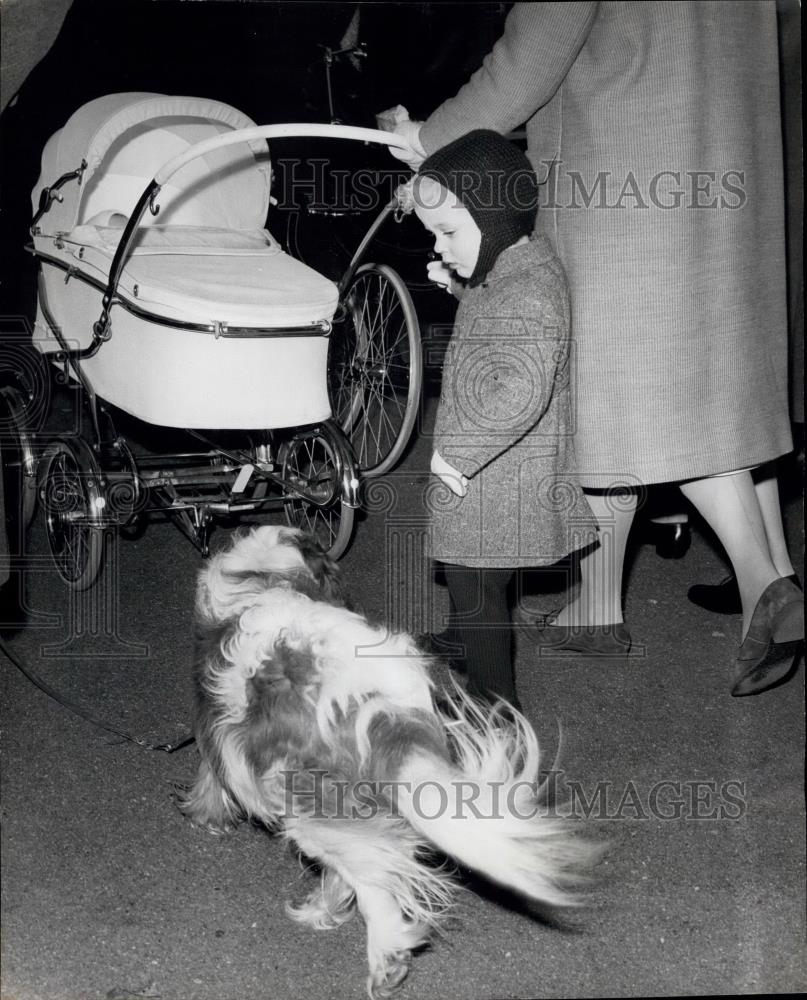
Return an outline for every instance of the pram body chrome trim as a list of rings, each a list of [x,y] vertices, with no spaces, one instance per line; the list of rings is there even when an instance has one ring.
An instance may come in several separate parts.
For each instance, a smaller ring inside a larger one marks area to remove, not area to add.
[[[135,305],[117,292],[108,307],[119,305],[138,318],[157,324],[191,332],[202,333],[219,337],[242,339],[269,337],[293,337],[308,336],[329,337],[332,330],[332,323],[325,319],[301,326],[259,327],[232,325],[225,322],[213,322],[205,324],[169,318]],[[76,278],[90,285],[103,294],[107,288],[107,284],[81,270],[76,266],[34,248],[31,243],[25,247],[37,260],[60,269],[67,274],[66,281]],[[98,346],[108,339],[108,335],[98,339]]]

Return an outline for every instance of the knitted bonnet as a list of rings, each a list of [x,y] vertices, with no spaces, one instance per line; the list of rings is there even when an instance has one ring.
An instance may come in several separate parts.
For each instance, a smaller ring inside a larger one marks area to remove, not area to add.
[[[444,146],[427,157],[418,170],[418,177],[430,177],[451,191],[470,213],[482,234],[479,254],[475,269],[468,280],[469,286],[474,287],[482,283],[502,251],[533,231],[538,204],[538,181],[532,166],[524,153],[516,146],[493,130],[474,130]]]

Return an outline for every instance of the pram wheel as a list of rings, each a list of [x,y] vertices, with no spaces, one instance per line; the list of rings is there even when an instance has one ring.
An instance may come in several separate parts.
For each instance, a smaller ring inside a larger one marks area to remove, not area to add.
[[[32,438],[28,428],[26,399],[22,392],[11,386],[0,388],[0,439],[2,443],[2,461],[4,501],[7,506],[9,526],[15,528],[14,537],[10,539],[14,553],[22,552],[22,537],[33,519],[36,508],[36,461]]]
[[[95,582],[101,567],[103,551],[103,514],[106,502],[99,466],[89,446],[81,439],[56,439],[49,444],[41,460],[39,497],[45,512],[47,533],[52,555],[60,576],[72,589],[81,590],[88,588]]]
[[[396,464],[406,447],[416,419],[422,379],[422,361],[418,320],[408,289],[397,273],[386,265],[368,263],[359,268],[345,291],[342,300],[343,316],[331,335],[328,364],[329,394],[334,417],[344,430],[354,449],[360,470],[364,477],[381,476]]]
[[[329,439],[329,434],[322,428],[301,431],[280,446],[278,457],[284,482],[289,490],[284,505],[287,522],[291,526],[313,534],[332,558],[337,559],[346,551],[351,539],[355,515],[354,510],[345,504],[342,498],[342,465],[337,444]],[[293,491],[295,485],[299,486],[302,496],[295,495]]]

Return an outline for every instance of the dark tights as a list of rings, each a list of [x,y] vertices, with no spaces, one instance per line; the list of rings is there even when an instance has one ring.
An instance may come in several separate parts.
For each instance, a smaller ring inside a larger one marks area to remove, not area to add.
[[[501,697],[517,705],[513,665],[513,639],[507,591],[514,572],[512,569],[477,569],[447,563],[444,568],[451,604],[450,628],[442,635],[444,639],[457,647],[455,659],[463,661],[467,671],[469,694],[491,700]]]

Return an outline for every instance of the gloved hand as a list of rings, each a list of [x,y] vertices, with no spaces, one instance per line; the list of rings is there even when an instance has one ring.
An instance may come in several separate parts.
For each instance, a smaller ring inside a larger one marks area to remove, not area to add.
[[[427,276],[429,280],[443,287],[450,293],[452,289],[453,277],[453,272],[446,264],[441,261],[432,261],[427,264]]]
[[[404,139],[408,145],[408,149],[389,147],[391,154],[406,163],[415,171],[427,156],[419,140],[419,134],[422,123],[413,121],[409,117],[407,109],[399,105],[376,115],[376,121],[379,129],[393,133]]]
[[[438,451],[434,450],[431,461],[431,472],[437,476],[456,496],[464,497],[467,493],[468,481],[466,477],[453,467],[444,459],[440,455]]]

